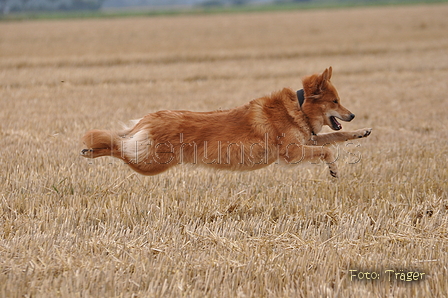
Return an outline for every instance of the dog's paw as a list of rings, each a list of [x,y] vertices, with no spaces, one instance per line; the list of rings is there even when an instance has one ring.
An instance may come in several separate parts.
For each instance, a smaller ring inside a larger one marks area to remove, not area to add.
[[[367,137],[371,134],[372,128],[366,128],[364,129],[360,129],[354,132],[354,137],[357,138],[363,138]]]
[[[334,164],[330,164],[329,167],[330,175],[335,178],[338,178],[338,170],[336,165]]]
[[[330,175],[335,178],[338,178],[338,173],[334,171],[330,170]]]
[[[90,156],[93,152],[93,149],[83,149],[82,151],[81,149],[80,155],[86,157],[92,157]]]

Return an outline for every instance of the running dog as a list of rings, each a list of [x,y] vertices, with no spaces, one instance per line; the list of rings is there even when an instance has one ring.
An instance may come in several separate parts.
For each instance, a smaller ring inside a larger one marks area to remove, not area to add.
[[[120,131],[98,130],[89,130],[82,139],[86,149],[81,150],[81,155],[87,158],[109,156],[121,159],[137,172],[144,175],[155,175],[165,171],[174,166],[184,164],[199,165],[222,169],[243,171],[263,168],[275,162],[286,164],[297,164],[304,161],[323,160],[328,164],[331,176],[338,177],[335,155],[327,145],[369,136],[371,132],[370,128],[347,132],[319,133],[325,124],[337,132],[343,128],[338,120],[347,121],[353,120],[355,115],[341,105],[337,91],[331,82],[332,68],[330,67],[321,74],[315,74],[302,78],[303,88],[296,92],[287,88],[264,97],[253,100],[246,104],[233,109],[208,112],[196,112],[180,110],[165,110],[151,113],[136,121],[133,126]]]

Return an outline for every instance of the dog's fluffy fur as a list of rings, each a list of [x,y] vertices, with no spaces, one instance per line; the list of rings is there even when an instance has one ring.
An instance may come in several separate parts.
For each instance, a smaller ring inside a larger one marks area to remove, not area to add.
[[[276,162],[296,164],[302,161],[321,159],[327,163],[332,176],[337,177],[337,168],[333,153],[327,145],[352,139],[366,137],[370,134],[371,129],[362,129],[350,132],[339,132],[319,134],[324,124],[335,130],[343,128],[335,118],[345,121],[351,121],[355,116],[340,104],[340,99],[336,90],[330,81],[332,71],[331,67],[320,74],[303,77],[304,103],[300,107],[296,92],[286,88],[269,96],[253,100],[242,106],[230,110],[207,112],[200,112],[164,110],[146,115],[131,127],[122,131],[91,130],[86,133],[82,140],[85,146],[81,153],[84,157],[93,158],[104,156],[112,156],[123,160],[134,170],[143,175],[156,175],[176,165],[185,164],[200,165],[229,170],[255,170]]]

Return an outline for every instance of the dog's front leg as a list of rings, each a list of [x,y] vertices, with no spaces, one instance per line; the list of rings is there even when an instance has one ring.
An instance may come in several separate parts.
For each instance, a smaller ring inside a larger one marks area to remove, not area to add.
[[[370,135],[372,128],[366,128],[364,129],[360,129],[355,131],[347,132],[339,132],[325,133],[313,136],[313,138],[306,143],[309,145],[321,146],[328,144],[333,144],[350,140],[367,137]]]
[[[317,160],[319,159],[324,161],[328,164],[331,176],[338,178],[338,172],[336,163],[336,159],[331,149],[325,146],[310,146],[294,144],[291,144],[286,147],[286,151],[281,154],[281,157],[283,157],[287,164],[299,164],[300,162]]]

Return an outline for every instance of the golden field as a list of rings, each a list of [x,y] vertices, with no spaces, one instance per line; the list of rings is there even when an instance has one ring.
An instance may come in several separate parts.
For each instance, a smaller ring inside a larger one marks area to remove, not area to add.
[[[0,22],[0,297],[448,297],[448,129],[448,4],[425,5],[238,14],[184,15],[170,17]],[[352,123],[342,123],[345,130],[373,127],[372,136],[340,146],[339,179],[330,178],[326,164],[306,164],[290,167],[275,165],[253,172],[217,172],[183,165],[154,177],[139,176],[118,160],[107,158],[88,160],[79,156],[81,135],[88,129],[120,128],[120,123],[162,109],[184,109],[201,111],[231,108],[285,87],[301,88],[301,76],[321,72],[330,65],[343,105],[357,115]]]

